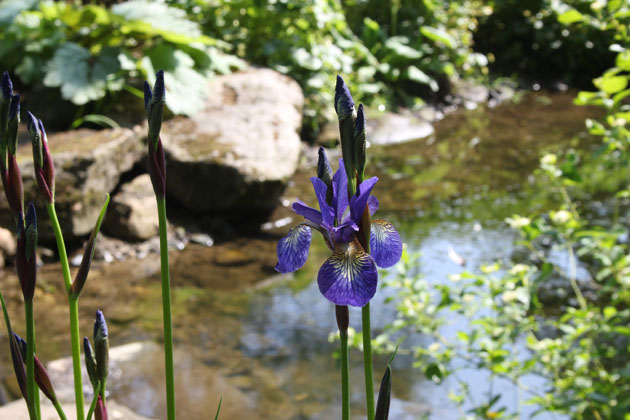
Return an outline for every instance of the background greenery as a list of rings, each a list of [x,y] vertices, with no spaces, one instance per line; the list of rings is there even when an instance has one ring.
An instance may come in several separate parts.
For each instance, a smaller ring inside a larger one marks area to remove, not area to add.
[[[170,112],[190,115],[200,108],[203,98],[199,86],[210,77],[242,67],[245,62],[270,67],[297,79],[306,95],[304,137],[313,139],[323,123],[335,119],[329,106],[336,74],[342,74],[352,88],[356,100],[372,105],[416,107],[426,101],[444,103],[455,80],[463,79],[487,83],[489,74],[583,86],[613,62],[614,54],[607,47],[614,42],[615,28],[602,28],[600,22],[606,8],[622,1],[490,0],[394,0],[386,3],[375,0],[185,0],[110,2],[61,2],[25,0],[4,0],[0,6],[0,63],[16,77],[28,106],[29,92],[40,93],[42,86],[57,93],[51,101],[67,100],[74,112],[58,121],[59,129],[88,114],[124,115],[127,105],[115,107],[111,105],[129,103],[128,94],[139,95],[140,80],[152,78],[156,67],[166,70]],[[576,20],[574,12],[593,18],[587,22]]]

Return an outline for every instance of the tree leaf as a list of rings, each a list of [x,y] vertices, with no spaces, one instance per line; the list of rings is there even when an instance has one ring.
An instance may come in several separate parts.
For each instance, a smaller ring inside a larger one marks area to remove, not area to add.
[[[447,47],[452,49],[456,47],[456,42],[454,38],[444,30],[439,29],[427,26],[420,27],[420,32],[426,37],[430,39],[435,42],[439,42],[443,44]]]
[[[570,25],[570,24],[582,21],[584,17],[580,12],[574,9],[570,9],[557,17],[558,22],[565,25]]]

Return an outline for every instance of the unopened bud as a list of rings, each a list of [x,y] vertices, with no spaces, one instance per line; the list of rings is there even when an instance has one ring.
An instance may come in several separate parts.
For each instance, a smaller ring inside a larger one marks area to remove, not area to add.
[[[94,326],[94,350],[96,365],[96,376],[104,388],[109,371],[109,352],[108,329],[103,313],[97,309]]]

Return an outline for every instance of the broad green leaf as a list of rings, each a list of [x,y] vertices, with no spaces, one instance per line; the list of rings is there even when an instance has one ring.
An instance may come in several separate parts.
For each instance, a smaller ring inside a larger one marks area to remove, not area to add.
[[[392,37],[387,40],[384,46],[395,55],[401,58],[412,60],[417,59],[422,57],[422,53],[419,51],[406,45],[408,41],[407,37],[397,37]]]
[[[569,25],[573,23],[579,22],[583,20],[584,16],[578,11],[574,9],[571,9],[567,11],[558,16],[558,22],[562,24]]]
[[[426,37],[430,39],[435,42],[439,42],[452,49],[456,47],[456,42],[454,38],[444,30],[439,29],[427,26],[420,27],[420,32]]]
[[[618,67],[626,71],[630,71],[630,50],[626,49],[618,54],[616,58],[616,67]]]
[[[150,84],[154,84],[156,70],[161,69],[165,71],[166,105],[174,114],[192,115],[202,109],[205,98],[205,86],[207,82],[207,77],[194,69],[194,61],[189,55],[166,44],[159,44],[151,49],[146,51],[146,55],[141,62],[147,73],[147,77]]]
[[[74,43],[66,43],[59,48],[48,64],[48,71],[44,79],[44,85],[51,87],[60,87],[63,98],[69,100],[78,105],[102,98],[105,94],[108,88],[116,88],[118,79],[115,74],[120,70],[120,64],[117,57],[118,53],[113,49],[104,49],[100,55],[94,57],[83,47]]]
[[[614,94],[621,91],[625,89],[628,84],[628,76],[622,75],[618,75],[614,76],[603,76],[593,80],[594,85],[599,89],[607,94]]]
[[[121,16],[128,20],[134,20],[146,22],[157,29],[182,35],[193,38],[201,36],[201,32],[197,24],[188,19],[184,10],[171,7],[163,3],[138,0],[134,0],[117,4],[112,7],[112,12],[117,15]]]
[[[407,78],[418,83],[424,84],[429,86],[433,92],[439,91],[439,87],[436,81],[421,70],[414,66],[409,66],[407,70]]]

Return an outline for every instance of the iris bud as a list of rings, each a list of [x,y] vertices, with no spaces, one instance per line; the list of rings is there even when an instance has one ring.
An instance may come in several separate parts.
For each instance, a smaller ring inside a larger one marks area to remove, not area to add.
[[[94,414],[95,414],[95,419],[98,420],[108,420],[108,415],[106,407],[104,402],[100,395],[99,394],[98,398]]]
[[[354,157],[354,102],[347,86],[342,78],[338,74],[335,92],[335,109],[338,115],[339,122],[340,138],[344,163],[348,180],[348,196],[354,194],[356,187]]]
[[[49,376],[44,366],[35,354],[34,358],[35,376],[35,381],[40,389],[53,404],[56,402],[56,395]],[[17,334],[14,333],[14,337],[17,342],[21,354],[22,360],[26,360],[27,345],[26,341]]]
[[[42,121],[37,119],[32,113],[28,112],[28,128],[31,135],[35,175],[40,192],[45,196],[48,203],[54,202],[54,191],[55,187],[54,174],[54,163],[49,148],[46,133]]]
[[[103,313],[99,310],[97,310],[95,318],[93,340],[94,338],[94,350],[96,365],[96,376],[102,385],[101,392],[104,396],[105,385],[109,371],[109,353],[108,330],[106,322]]]
[[[347,334],[349,323],[349,311],[347,306],[335,305],[336,318],[340,334]]]
[[[95,392],[99,381],[97,377],[96,362],[91,344],[88,337],[84,337],[83,342],[84,353],[86,369],[91,383]]]
[[[165,100],[164,72],[160,70],[156,74],[156,81],[152,92],[149,84],[145,80],[144,89],[144,98],[148,124],[148,169],[155,194],[159,198],[164,198],[166,189],[165,178],[165,160],[163,148],[160,136]]]
[[[326,200],[329,205],[331,205],[333,198],[332,181],[333,175],[333,171],[325,153],[324,148],[320,146],[318,153],[317,177],[321,180],[326,184],[327,188]]]
[[[26,351],[21,349],[26,343],[22,344],[21,337],[18,341],[19,336],[18,337],[15,333],[10,339],[10,347],[11,357],[17,381],[22,395],[24,399],[28,402],[27,389],[26,370],[22,353]]]
[[[366,134],[364,108],[362,103],[358,108],[356,122],[355,120],[354,139],[354,163],[357,171],[357,175],[359,183],[363,181],[366,161]]]

